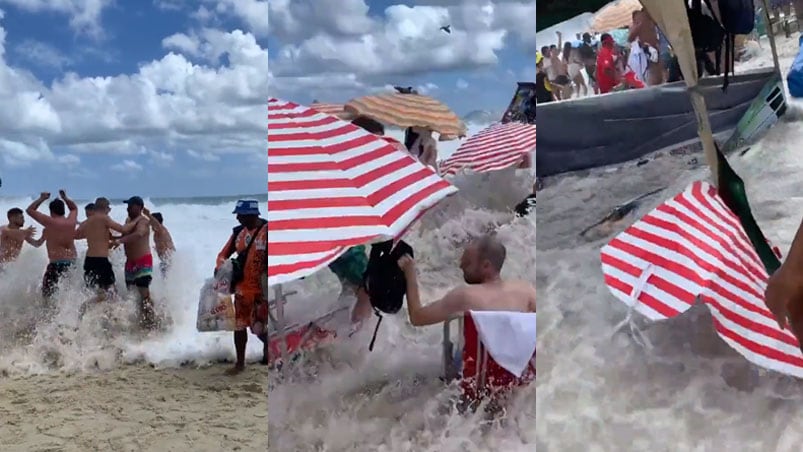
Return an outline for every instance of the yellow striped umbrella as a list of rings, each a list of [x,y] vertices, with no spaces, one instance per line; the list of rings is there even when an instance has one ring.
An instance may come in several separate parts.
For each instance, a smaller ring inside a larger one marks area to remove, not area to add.
[[[334,116],[344,120],[349,120],[353,119],[353,115],[351,113],[344,111],[344,105],[340,104],[313,102],[315,103],[310,104],[310,108],[311,108],[322,113]]]
[[[360,97],[352,100],[345,104],[344,109],[348,112],[358,116],[366,116],[383,123],[400,127],[412,127],[416,126],[428,128],[440,135],[440,141],[446,141],[466,136],[467,130],[465,125],[456,114],[441,102],[431,97],[417,94],[385,93]]]
[[[592,19],[591,28],[593,32],[606,32],[617,29],[630,26],[632,22],[632,12],[643,9],[640,0],[619,0],[613,3],[610,3],[599,10]]]

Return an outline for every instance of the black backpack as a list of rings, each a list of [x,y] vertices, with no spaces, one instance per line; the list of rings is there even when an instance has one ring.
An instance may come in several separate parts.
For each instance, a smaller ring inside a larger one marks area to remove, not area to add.
[[[392,240],[372,245],[365,275],[365,286],[370,298],[370,301],[375,313],[379,318],[368,351],[372,351],[382,319],[382,313],[389,314],[395,314],[402,308],[406,291],[406,277],[398,265],[398,261],[403,255],[407,254],[414,258],[414,252],[411,246],[402,240],[394,248]]]
[[[709,69],[709,73],[713,69],[714,74],[718,75],[724,71],[723,91],[727,89],[729,82],[729,74],[734,73],[735,51],[735,35],[740,34],[748,34],[754,29],[755,11],[753,0],[720,0],[718,4],[721,22],[714,17],[706,15],[702,12],[702,0],[692,0],[691,8],[687,6],[687,12],[698,63],[698,76],[702,75],[703,66]],[[721,68],[721,59],[723,44],[725,48],[725,68]],[[714,51],[716,60],[712,65],[706,53]],[[704,0],[710,11],[714,11],[710,0]]]

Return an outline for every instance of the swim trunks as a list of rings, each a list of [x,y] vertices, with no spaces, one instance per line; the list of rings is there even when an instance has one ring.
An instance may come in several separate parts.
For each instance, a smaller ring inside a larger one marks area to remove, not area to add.
[[[110,262],[107,257],[86,257],[84,264],[84,276],[85,282],[89,287],[106,289],[114,285],[116,279]]]
[[[147,254],[135,260],[128,260],[124,266],[126,287],[134,286],[141,288],[148,288],[152,280],[153,266],[153,259],[151,254]]]
[[[366,249],[364,245],[359,245],[350,248],[342,255],[328,266],[331,271],[339,278],[341,282],[347,282],[355,286],[360,287],[364,286],[364,277],[368,264],[368,257],[366,253]]]
[[[49,298],[53,296],[56,290],[61,277],[71,268],[74,263],[72,260],[58,260],[53,262],[49,263],[44,274],[42,284],[42,294],[45,298]]]

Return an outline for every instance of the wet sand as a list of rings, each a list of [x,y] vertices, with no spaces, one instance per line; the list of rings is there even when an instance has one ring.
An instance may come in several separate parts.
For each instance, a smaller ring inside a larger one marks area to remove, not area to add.
[[[0,378],[0,451],[178,451],[267,450],[267,372],[263,366],[251,365],[244,373],[234,377],[225,377],[224,372],[232,364],[218,364],[201,368],[155,369],[147,364],[125,366],[108,372],[13,376]]]

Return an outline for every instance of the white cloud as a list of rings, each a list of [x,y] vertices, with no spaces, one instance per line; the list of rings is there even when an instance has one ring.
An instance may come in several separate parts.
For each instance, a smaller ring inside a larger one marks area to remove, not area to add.
[[[35,65],[41,67],[51,68],[60,70],[72,64],[72,60],[54,47],[46,43],[30,39],[26,39],[16,46],[14,50],[17,55]]]
[[[131,171],[137,172],[143,170],[142,166],[136,162],[132,160],[123,160],[121,163],[110,166],[112,170],[123,172],[133,172]]]
[[[426,95],[430,95],[435,91],[439,89],[439,88],[436,84],[432,83],[424,83],[426,84],[416,86],[416,90],[421,94]]]
[[[81,160],[78,156],[71,154],[65,154],[57,157],[57,162],[68,167],[74,167],[80,164]]]
[[[175,158],[173,154],[165,152],[159,151],[149,151],[150,161],[154,164],[164,167],[170,166],[174,162]]]
[[[213,162],[220,161],[220,157],[210,152],[199,152],[192,150],[188,150],[187,153],[190,156],[196,159],[205,161],[209,162]]]
[[[100,21],[103,10],[107,7],[113,4],[113,0],[0,0],[0,4],[5,3],[29,12],[56,12],[69,16],[69,23],[71,27],[76,33],[84,34],[97,38],[103,36],[103,31]]]
[[[468,82],[461,78],[459,78],[456,83],[456,87],[461,90],[467,89],[469,86]]]
[[[365,33],[349,35],[319,32],[298,42],[285,45],[280,51],[274,63],[274,70],[277,74],[288,76],[306,74],[337,73],[359,73],[365,75],[410,75],[427,73],[432,71],[490,66],[497,63],[497,52],[503,49],[507,30],[493,28],[493,8],[481,8],[471,12],[471,23],[465,22],[465,27],[453,27],[450,35],[439,30],[442,25],[452,23],[460,11],[441,7],[394,5],[385,9],[385,22],[355,14],[349,19],[358,23],[363,19],[370,21],[371,25]],[[328,28],[337,28],[337,4],[318,13],[325,17],[330,17]],[[284,28],[292,29],[292,24],[300,19],[289,15],[283,21]]]
[[[207,29],[186,35],[190,42],[197,43],[197,55],[204,58],[205,63],[193,62],[192,48],[175,48],[160,59],[142,63],[136,73],[97,77],[82,77],[71,72],[47,85],[25,70],[10,66],[4,57],[6,33],[0,21],[0,138],[0,161],[17,165],[42,159],[53,159],[51,149],[70,154],[101,153],[136,155],[158,147],[164,155],[189,148],[205,153],[235,153],[246,154],[263,153],[266,128],[265,112],[269,78],[267,50],[262,48],[253,35],[239,30],[229,32]],[[166,158],[156,157],[164,165]],[[176,44],[175,39],[165,45]],[[224,54],[228,62],[222,64]]]

